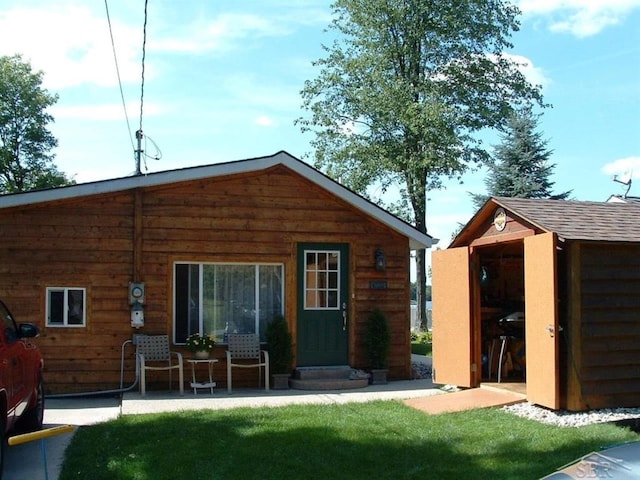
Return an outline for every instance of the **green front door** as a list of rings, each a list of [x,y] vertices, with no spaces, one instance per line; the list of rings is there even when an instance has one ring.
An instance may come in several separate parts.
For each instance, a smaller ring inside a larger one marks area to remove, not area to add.
[[[348,340],[349,320],[347,315],[348,309],[348,252],[348,244],[298,244],[298,315],[297,362],[298,366],[348,365]]]

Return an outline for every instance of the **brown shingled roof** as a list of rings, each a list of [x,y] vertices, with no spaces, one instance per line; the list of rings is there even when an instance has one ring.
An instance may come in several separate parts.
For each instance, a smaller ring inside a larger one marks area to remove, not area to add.
[[[554,232],[561,238],[572,240],[582,240],[628,242],[640,242],[640,204],[634,203],[577,201],[494,197],[492,201],[540,228],[549,232]]]

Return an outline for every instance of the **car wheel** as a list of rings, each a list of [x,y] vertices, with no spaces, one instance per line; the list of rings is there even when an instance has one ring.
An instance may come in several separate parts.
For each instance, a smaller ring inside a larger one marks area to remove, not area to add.
[[[43,426],[45,403],[44,389],[42,377],[40,373],[36,394],[36,400],[35,405],[26,412],[20,420],[20,430],[27,432],[31,432],[41,430]]]

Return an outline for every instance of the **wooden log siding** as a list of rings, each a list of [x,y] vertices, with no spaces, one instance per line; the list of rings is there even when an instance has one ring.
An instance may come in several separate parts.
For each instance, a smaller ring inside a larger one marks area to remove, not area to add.
[[[577,368],[581,381],[584,406],[588,408],[601,408],[614,403],[619,406],[637,406],[640,395],[640,319],[637,314],[640,309],[640,244],[584,243],[579,245],[580,270],[581,274],[579,303],[581,316],[580,329],[575,333],[581,345]]]
[[[278,166],[263,172],[213,178],[116,193],[0,210],[0,294],[20,321],[36,322],[42,332],[37,341],[45,357],[45,384],[48,393],[86,392],[120,387],[121,347],[135,333],[172,333],[173,265],[175,261],[206,262],[278,262],[285,264],[286,316],[295,335],[296,289],[296,243],[301,242],[349,243],[351,263],[350,360],[355,368],[366,368],[361,336],[368,311],[380,307],[389,317],[394,334],[390,363],[390,378],[410,378],[409,264],[407,239],[283,166]],[[46,287],[86,287],[86,328],[45,327]],[[145,326],[138,331],[131,328],[128,283],[135,280],[146,283]],[[125,346],[125,387],[134,381],[133,347]],[[387,258],[387,272],[375,272],[373,261],[376,248],[382,248]],[[248,370],[234,377],[234,384],[256,386],[257,375]],[[222,388],[227,378],[223,361],[216,365],[215,376]],[[166,374],[151,375],[151,385],[166,388]],[[370,280],[387,280],[388,289],[371,290]],[[215,357],[224,358],[224,347],[218,346]],[[177,346],[186,356],[190,355],[183,347]]]

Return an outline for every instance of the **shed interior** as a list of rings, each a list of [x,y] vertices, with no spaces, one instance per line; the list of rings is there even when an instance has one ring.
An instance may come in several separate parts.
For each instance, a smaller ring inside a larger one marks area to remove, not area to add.
[[[480,351],[482,370],[481,378],[483,382],[525,382],[526,375],[525,328],[524,256],[524,246],[522,240],[476,248],[477,262],[477,277],[475,283],[479,294],[474,296],[476,305],[479,301]]]

